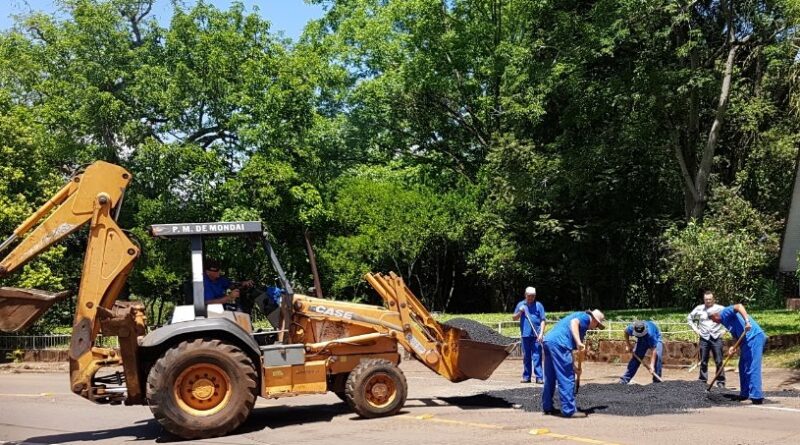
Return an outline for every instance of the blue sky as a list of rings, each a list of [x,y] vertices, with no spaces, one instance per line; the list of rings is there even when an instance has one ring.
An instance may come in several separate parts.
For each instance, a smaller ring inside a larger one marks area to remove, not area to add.
[[[260,15],[271,22],[273,32],[283,31],[286,37],[296,40],[302,32],[304,26],[309,20],[321,17],[324,12],[321,6],[307,4],[302,0],[241,0],[247,11],[252,11],[257,7]],[[33,11],[57,12],[59,8],[56,0],[0,0],[0,30],[5,30],[11,27],[14,21],[12,16]],[[167,25],[172,13],[172,0],[156,0],[152,13],[161,24]],[[234,0],[205,0],[221,9],[227,9]],[[188,8],[195,4],[197,0],[178,0]]]

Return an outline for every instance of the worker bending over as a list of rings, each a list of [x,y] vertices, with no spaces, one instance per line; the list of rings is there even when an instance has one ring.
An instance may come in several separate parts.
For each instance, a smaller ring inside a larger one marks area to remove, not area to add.
[[[741,352],[739,362],[740,396],[741,400],[751,399],[753,404],[763,404],[761,369],[763,349],[766,341],[766,335],[757,322],[750,317],[742,304],[736,304],[713,312],[709,313],[710,318],[716,322],[721,323],[737,340],[743,333],[745,336],[740,344]],[[736,351],[733,345],[729,350],[729,355],[733,355]]]
[[[520,320],[521,342],[523,357],[523,371],[521,383],[530,383],[532,374],[535,374],[535,382],[542,385],[541,343],[543,339],[545,324],[545,310],[542,304],[536,300],[536,289],[533,287],[527,287],[525,291],[525,299],[518,303],[512,316],[513,320]]]
[[[641,359],[643,361],[647,352],[650,351],[651,355],[649,368],[654,375],[653,382],[659,382],[662,372],[663,345],[660,331],[656,324],[651,321],[636,321],[625,329],[624,334],[626,345],[626,352],[632,352],[634,356],[630,359],[625,373],[620,379],[620,383],[624,384],[628,384],[635,375],[639,368]],[[632,334],[636,339],[636,346],[632,348],[630,337]]]
[[[567,315],[554,325],[552,329],[544,336],[543,347],[545,360],[544,367],[544,384],[542,398],[542,406],[544,414],[548,415],[557,414],[553,407],[553,399],[556,386],[558,386],[561,405],[561,416],[566,417],[586,417],[586,413],[576,412],[575,393],[575,372],[573,366],[573,350],[584,351],[586,347],[583,342],[587,329],[604,329],[603,323],[605,318],[602,312],[597,310],[582,312],[577,312]]]

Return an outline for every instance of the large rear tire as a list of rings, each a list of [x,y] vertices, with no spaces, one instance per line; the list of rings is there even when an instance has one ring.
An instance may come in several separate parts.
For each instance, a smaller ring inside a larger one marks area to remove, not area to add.
[[[407,396],[407,383],[404,374],[394,363],[384,359],[366,359],[355,367],[348,377],[345,394],[349,405],[360,416],[366,418],[374,418],[394,415],[403,407]]]
[[[197,339],[192,341],[185,341],[170,349],[153,365],[147,379],[147,397],[150,408],[158,422],[169,432],[186,439],[197,439],[215,437],[227,434],[238,427],[246,420],[253,408],[257,395],[257,375],[251,359],[237,347],[219,340]]]

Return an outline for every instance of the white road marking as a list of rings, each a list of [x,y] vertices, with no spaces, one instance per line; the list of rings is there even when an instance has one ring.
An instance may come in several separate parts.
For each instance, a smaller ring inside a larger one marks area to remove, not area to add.
[[[784,407],[772,407],[768,406],[750,405],[749,408],[764,409],[782,411],[791,412],[795,412],[800,413],[800,409]]]
[[[11,441],[0,441],[0,445],[62,445],[60,444],[48,444],[32,442],[22,441],[23,442]]]

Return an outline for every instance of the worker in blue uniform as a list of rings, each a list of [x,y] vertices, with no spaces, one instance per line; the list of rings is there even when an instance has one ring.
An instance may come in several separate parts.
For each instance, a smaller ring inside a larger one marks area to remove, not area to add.
[[[761,369],[763,352],[766,341],[766,335],[757,322],[750,317],[742,304],[736,304],[708,314],[710,318],[716,322],[722,324],[734,338],[738,339],[741,335],[746,334],[740,345],[741,353],[739,361],[740,395],[741,400],[750,399],[753,404],[763,404],[763,398]],[[729,350],[729,355],[733,355],[736,351],[733,346]]]
[[[544,336],[543,347],[545,360],[544,369],[544,384],[542,398],[542,411],[547,415],[557,414],[553,406],[553,399],[556,387],[558,387],[561,406],[560,415],[564,417],[586,417],[585,413],[576,411],[576,407],[574,390],[575,386],[575,373],[573,365],[573,350],[584,351],[586,347],[584,342],[586,331],[590,329],[604,329],[605,318],[602,312],[596,309],[591,311],[581,312],[575,312],[566,316],[556,323],[550,331]]]
[[[545,324],[545,310],[541,302],[536,301],[536,289],[533,287],[527,287],[525,291],[525,299],[518,303],[512,316],[513,321],[520,320],[521,343],[523,355],[523,371],[521,383],[530,383],[533,373],[535,376],[535,381],[538,385],[543,383],[543,376],[541,358],[541,343],[543,339]]]
[[[638,370],[640,365],[640,360],[644,360],[645,356],[649,350],[651,354],[650,363],[650,370],[654,373],[653,382],[656,383],[660,381],[655,376],[661,377],[662,370],[663,345],[660,331],[656,324],[651,321],[636,321],[625,329],[624,334],[626,345],[626,352],[631,352],[639,358],[631,357],[625,373],[620,379],[620,383],[628,384]],[[637,338],[636,346],[632,348],[630,337],[632,335]]]

